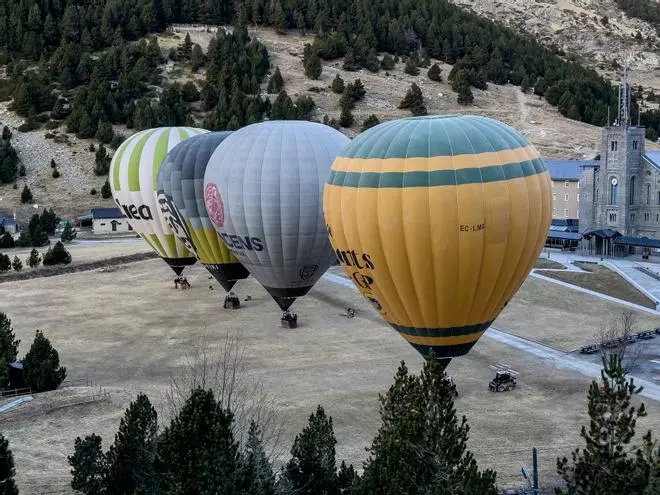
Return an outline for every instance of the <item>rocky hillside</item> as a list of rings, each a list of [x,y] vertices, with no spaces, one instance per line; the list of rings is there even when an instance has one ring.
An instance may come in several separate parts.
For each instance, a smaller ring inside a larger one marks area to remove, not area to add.
[[[641,85],[646,89],[654,89],[655,93],[660,93],[660,41],[655,27],[644,21],[627,16],[612,0],[452,0],[455,4],[465,7],[480,15],[534,35],[537,40],[549,46],[554,45],[568,53],[575,55],[580,62],[596,69],[605,76],[618,83],[621,77],[620,65],[626,56],[632,55],[630,80],[635,85]]]
[[[250,30],[250,35],[261,40],[268,49],[272,69],[279,67],[285,81],[284,88],[292,98],[299,95],[311,95],[317,106],[314,117],[319,122],[325,116],[339,118],[339,96],[328,88],[337,73],[348,83],[360,77],[366,89],[366,96],[354,109],[355,123],[351,128],[342,130],[351,137],[359,133],[363,120],[374,113],[381,121],[411,115],[408,111],[398,109],[398,105],[413,81],[422,89],[428,114],[472,113],[490,116],[512,125],[529,138],[547,158],[591,158],[599,151],[600,128],[561,117],[557,109],[533,94],[525,94],[517,87],[510,85],[498,86],[490,83],[485,91],[474,89],[474,105],[458,106],[456,94],[446,82],[432,82],[423,68],[418,76],[405,75],[401,62],[393,70],[374,73],[366,71],[348,72],[342,70],[342,60],[323,63],[323,71],[318,81],[305,78],[302,60],[304,45],[314,38],[291,33],[280,35],[269,29]],[[72,217],[87,212],[91,207],[111,206],[113,201],[101,199],[100,190],[106,178],[93,175],[94,154],[88,150],[94,141],[81,139],[65,134],[65,127],[22,133],[17,130],[23,119],[9,112],[6,103],[0,103],[0,122],[9,125],[14,135],[12,141],[26,169],[26,178],[18,180],[19,188],[13,189],[11,185],[0,185],[0,210],[14,211],[25,220],[34,210],[32,206],[19,204],[23,180],[30,188],[39,207],[53,207],[61,215]],[[181,43],[188,32],[194,44],[198,43],[205,49],[214,34],[213,30],[190,26],[174,26],[174,35],[160,36],[159,43],[164,53]],[[170,61],[162,67],[166,82],[201,81],[204,71],[193,76],[188,67]],[[558,9],[557,5],[543,4],[529,1],[548,15]],[[56,160],[61,177],[54,179],[49,165],[51,158]],[[441,63],[443,80],[452,67]],[[511,5],[526,5],[524,0]],[[89,194],[92,189],[96,189],[97,195]],[[131,131],[120,129],[126,135]]]

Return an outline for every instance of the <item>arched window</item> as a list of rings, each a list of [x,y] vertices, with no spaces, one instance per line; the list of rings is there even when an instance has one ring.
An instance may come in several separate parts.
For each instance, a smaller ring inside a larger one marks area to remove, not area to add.
[[[635,178],[633,175],[630,180],[630,187],[629,200],[629,204],[632,205],[635,203]]]
[[[650,204],[651,195],[651,191],[650,184],[647,183],[646,188],[647,196],[646,194],[647,199],[646,203],[649,204]]]
[[[617,204],[618,188],[618,183],[616,178],[612,177],[610,180],[610,204],[613,205]]]

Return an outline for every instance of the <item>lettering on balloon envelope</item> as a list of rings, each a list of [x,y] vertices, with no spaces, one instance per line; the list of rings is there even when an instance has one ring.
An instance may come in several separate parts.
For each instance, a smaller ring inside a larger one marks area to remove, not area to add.
[[[349,276],[363,296],[382,314],[386,314],[382,305],[374,293],[373,286],[375,284],[374,271],[376,267],[368,253],[360,253],[353,250],[344,250],[336,249],[335,253],[341,265],[343,265],[345,271]],[[369,270],[369,273],[365,273],[364,270]]]
[[[166,223],[172,231],[173,233],[186,247],[190,251],[197,257],[197,254],[190,234],[185,224],[184,220],[170,198],[163,192],[158,192],[157,198],[160,210]]]

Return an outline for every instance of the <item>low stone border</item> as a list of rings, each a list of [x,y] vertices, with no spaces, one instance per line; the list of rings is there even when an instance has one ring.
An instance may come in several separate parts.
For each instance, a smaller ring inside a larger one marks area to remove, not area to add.
[[[25,280],[43,277],[47,277],[92,270],[110,266],[114,266],[156,258],[159,256],[154,252],[147,252],[109,258],[97,261],[81,263],[73,265],[59,265],[47,268],[41,267],[34,270],[28,268],[21,272],[15,272],[0,276],[0,283]]]

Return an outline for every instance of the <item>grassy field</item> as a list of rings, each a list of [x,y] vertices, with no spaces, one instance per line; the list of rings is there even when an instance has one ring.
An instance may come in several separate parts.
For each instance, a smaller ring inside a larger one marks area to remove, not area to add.
[[[42,329],[55,345],[71,379],[91,377],[111,392],[110,400],[83,405],[66,406],[70,397],[89,395],[90,389],[73,388],[39,396],[36,401],[0,418],[0,427],[10,441],[15,454],[19,487],[26,493],[66,490],[71,482],[66,457],[70,455],[75,436],[97,432],[103,436],[106,449],[130,400],[140,391],[148,393],[161,413],[170,373],[177,370],[193,341],[206,335],[211,346],[223,343],[226,334],[238,335],[247,348],[247,365],[273,396],[279,414],[286,422],[285,453],[317,404],[322,404],[333,417],[338,441],[338,457],[360,466],[379,425],[377,394],[386,391],[402,358],[412,370],[419,370],[421,357],[403,341],[355,291],[322,279],[309,295],[294,304],[301,327],[293,331],[280,328],[278,307],[252,278],[239,283],[236,288],[240,296],[253,296],[239,311],[223,311],[221,290],[209,291],[207,273],[198,265],[187,271],[192,290],[173,290],[171,270],[159,259],[130,264],[112,272],[93,271],[0,285],[0,310],[9,313],[21,342],[20,355],[26,352],[37,328]],[[531,447],[540,448],[541,482],[555,480],[555,456],[566,454],[579,443],[579,428],[586,420],[586,392],[590,381],[584,377],[548,367],[534,358],[484,337],[466,357],[454,360],[447,369],[459,386],[458,412],[466,415],[471,425],[470,444],[482,465],[498,470],[500,486],[520,482],[520,462],[531,463]],[[556,331],[558,343],[564,343],[569,336],[581,334],[588,340],[583,328],[590,314],[593,319],[616,306],[603,306],[598,298],[569,291],[550,283],[529,279],[496,323],[497,327],[541,341]],[[504,362],[521,372],[518,389],[507,394],[491,394],[486,386],[493,372],[488,365]],[[639,424],[642,429],[660,427],[660,404],[650,403],[649,417]],[[357,316],[350,320],[340,315],[348,305],[357,309]],[[568,300],[580,307],[580,318],[570,314]]]
[[[565,351],[572,351],[585,344],[593,341],[607,315],[617,314],[624,310],[631,311],[636,315],[640,331],[660,325],[660,317],[645,312],[632,310],[619,304],[533,277],[528,277],[519,292],[496,320],[493,325],[513,334]],[[575,274],[570,272],[542,272],[544,276]],[[575,273],[578,275],[591,276],[591,274]]]
[[[566,269],[566,267],[560,263],[546,258],[538,258],[534,265],[534,268],[543,269]]]
[[[604,266],[595,264],[575,262],[574,265],[590,273],[568,272],[544,272],[544,275],[553,278],[587,289],[614,297],[643,306],[655,309],[655,304],[642,293],[629,283],[617,273]]]

